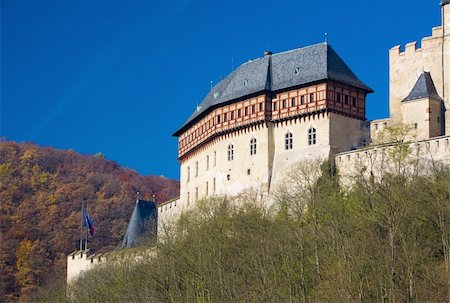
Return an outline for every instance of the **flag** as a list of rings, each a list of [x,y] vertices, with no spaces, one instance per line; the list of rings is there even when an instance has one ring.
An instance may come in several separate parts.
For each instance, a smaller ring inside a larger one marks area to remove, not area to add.
[[[93,239],[95,231],[95,230],[90,214],[86,213],[83,206],[82,210],[83,222],[83,226],[87,227],[89,232],[89,234]]]

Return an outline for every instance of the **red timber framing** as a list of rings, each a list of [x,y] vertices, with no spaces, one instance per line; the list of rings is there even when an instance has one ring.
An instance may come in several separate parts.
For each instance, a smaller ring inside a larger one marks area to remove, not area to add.
[[[317,111],[326,111],[333,112],[361,120],[365,120],[365,100],[367,92],[355,87],[340,83],[331,81],[281,92],[261,95],[218,108],[212,111],[179,136],[178,149],[178,156],[180,160],[198,147],[223,134],[268,121],[275,121],[284,120],[310,114]]]

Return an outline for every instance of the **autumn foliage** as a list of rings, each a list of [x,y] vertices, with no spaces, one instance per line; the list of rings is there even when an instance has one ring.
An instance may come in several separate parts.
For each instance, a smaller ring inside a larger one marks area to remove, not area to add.
[[[56,278],[65,279],[65,255],[77,249],[79,242],[81,215],[80,210],[82,200],[87,202],[96,228],[96,235],[89,245],[94,251],[110,250],[115,248],[120,242],[124,234],[128,220],[133,209],[137,191],[141,192],[141,198],[150,200],[154,194],[157,201],[161,202],[178,195],[179,182],[156,176],[141,176],[137,172],[120,167],[117,163],[105,159],[101,155],[91,156],[81,155],[73,151],[58,150],[53,148],[43,148],[35,144],[8,142],[1,142],[0,147],[0,302],[11,301],[28,301],[33,300],[34,291],[48,281]]]

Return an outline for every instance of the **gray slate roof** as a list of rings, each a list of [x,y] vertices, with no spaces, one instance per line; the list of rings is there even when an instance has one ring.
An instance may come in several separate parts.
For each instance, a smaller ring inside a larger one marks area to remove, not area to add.
[[[430,73],[428,72],[423,72],[418,79],[412,90],[409,94],[402,102],[420,99],[425,98],[433,98],[438,100],[442,100],[442,99],[438,94]]]
[[[374,91],[356,77],[356,76],[334,50],[326,43],[317,44],[271,55],[267,55],[261,58],[244,63],[216,85],[211,90],[194,112],[173,136],[178,136],[194,122],[212,109],[222,104],[231,102],[250,95],[266,91],[280,91],[291,87],[300,86],[313,82],[325,80],[332,80],[351,85],[362,89],[368,92]]]
[[[441,3],[442,6],[449,4],[450,4],[450,0],[442,0]]]

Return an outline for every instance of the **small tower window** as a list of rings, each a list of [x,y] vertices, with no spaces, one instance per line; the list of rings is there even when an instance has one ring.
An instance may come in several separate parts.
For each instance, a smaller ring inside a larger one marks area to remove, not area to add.
[[[293,148],[293,134],[289,132],[285,135],[285,149],[288,150]]]
[[[199,168],[198,164],[198,160],[195,164],[195,177],[198,177],[198,166]]]
[[[292,98],[291,101],[291,105],[293,108],[296,104],[295,103],[295,98]]]
[[[216,190],[216,178],[213,178],[213,183],[212,190],[214,194]]]
[[[256,111],[256,106],[254,105],[252,105],[252,113],[253,115]]]
[[[252,138],[250,142],[250,155],[255,155],[257,150],[256,147],[257,149],[256,145],[257,143],[256,138]]]
[[[282,100],[282,108],[285,109],[286,107],[286,100]]]
[[[227,120],[227,114],[224,114],[223,117],[223,121],[226,122]]]
[[[263,111],[263,103],[259,103],[259,111]]]
[[[308,144],[311,145],[315,145],[316,143],[316,129],[314,128],[310,128],[308,131]]]
[[[217,118],[217,123],[220,123],[220,115],[218,115]]]
[[[314,101],[314,95],[312,92],[310,95],[310,103],[313,103]]]
[[[238,118],[242,117],[241,116],[241,109],[239,109],[238,112]]]
[[[356,100],[356,97],[352,97],[352,104],[355,108],[357,104]]]
[[[198,189],[198,187],[196,187],[195,190],[195,201],[198,201],[199,194]]]
[[[249,115],[248,114],[248,107],[245,107],[245,116]]]
[[[206,158],[206,170],[209,170],[209,155],[207,155]]]
[[[216,151],[214,151],[214,157],[213,162],[214,160],[213,164],[214,168],[216,165],[216,159],[217,159],[216,155]]]
[[[273,110],[276,111],[277,109],[277,102],[273,103]]]
[[[300,101],[301,105],[304,105],[305,103],[305,96],[301,96]]]
[[[336,100],[339,104],[341,101],[341,94],[340,93],[336,93]]]
[[[232,161],[234,158],[234,149],[233,144],[229,144],[228,147],[227,153],[227,157],[228,161]]]
[[[191,181],[190,180],[190,168],[188,165],[187,170],[187,182]]]
[[[234,112],[233,110],[230,114],[230,120],[233,120],[234,118]]]

